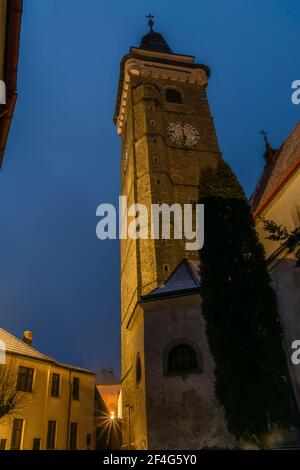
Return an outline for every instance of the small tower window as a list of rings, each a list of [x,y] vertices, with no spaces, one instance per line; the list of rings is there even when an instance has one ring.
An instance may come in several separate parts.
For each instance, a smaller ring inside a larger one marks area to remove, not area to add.
[[[164,370],[166,375],[186,375],[186,374],[198,372],[198,373],[202,372],[202,356],[200,351],[198,347],[193,343],[187,340],[184,340],[170,344],[165,353],[164,362]]]
[[[178,103],[182,103],[182,96],[180,92],[175,89],[173,89],[169,88],[171,89],[166,89],[165,96],[166,94],[166,100],[167,102]]]
[[[137,386],[141,381],[142,375],[142,369],[140,356],[138,353],[136,361],[136,382]]]

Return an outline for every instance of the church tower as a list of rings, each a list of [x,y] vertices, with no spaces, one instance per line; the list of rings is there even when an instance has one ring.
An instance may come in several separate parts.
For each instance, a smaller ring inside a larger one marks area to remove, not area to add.
[[[123,416],[123,447],[134,449],[172,449],[222,447],[231,447],[235,442],[225,428],[223,413],[214,397],[214,363],[207,344],[204,319],[201,314],[201,287],[199,277],[198,251],[185,251],[186,241],[172,238],[168,240],[161,239],[121,239],[122,369]],[[142,39],[140,47],[133,47],[122,61],[114,122],[122,139],[121,180],[121,194],[128,197],[128,206],[139,203],[145,205],[150,213],[152,204],[195,204],[198,200],[200,171],[203,167],[215,164],[221,157],[206,92],[210,71],[207,66],[196,64],[193,56],[173,53],[161,34],[154,31],[151,15],[149,21],[150,31]]]

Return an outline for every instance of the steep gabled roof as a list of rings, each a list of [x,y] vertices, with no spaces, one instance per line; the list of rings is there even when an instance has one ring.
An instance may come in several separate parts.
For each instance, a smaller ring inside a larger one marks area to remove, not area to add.
[[[38,360],[45,362],[51,363],[56,366],[65,368],[80,372],[92,374],[95,375],[91,371],[75,366],[66,364],[62,362],[56,360],[50,356],[44,354],[34,348],[21,340],[2,328],[0,328],[0,341],[4,341],[5,349],[6,353],[11,354],[22,356],[26,358]]]
[[[158,287],[145,296],[142,297],[142,301],[153,300],[151,299],[162,297],[168,297],[183,294],[181,295],[188,294],[194,292],[200,292],[200,288],[201,284],[200,279],[200,269],[199,262],[191,260],[184,259],[177,267],[170,276],[167,280]]]
[[[261,211],[273,198],[281,189],[286,184],[289,179],[300,166],[300,123],[299,121],[289,136],[274,156],[271,162],[267,164],[263,172],[252,196],[250,200],[252,210],[256,217]]]
[[[25,356],[30,358],[53,362],[55,360],[51,357],[43,354],[37,350],[27,344],[2,328],[0,328],[0,340],[4,342],[6,348],[6,352],[19,355]]]

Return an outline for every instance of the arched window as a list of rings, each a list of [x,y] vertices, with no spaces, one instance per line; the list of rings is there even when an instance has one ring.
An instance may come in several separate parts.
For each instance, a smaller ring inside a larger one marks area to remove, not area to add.
[[[175,89],[171,88],[170,89],[166,89],[165,93],[166,99],[167,102],[178,103],[182,103],[182,96],[180,92]]]
[[[198,373],[202,372],[203,364],[201,352],[197,345],[187,340],[179,340],[171,343],[167,348],[165,352],[164,363],[164,371],[166,375],[186,375],[186,374],[198,372]]]
[[[139,384],[141,380],[142,376],[142,370],[141,361],[139,353],[138,354],[136,360],[136,384]]]

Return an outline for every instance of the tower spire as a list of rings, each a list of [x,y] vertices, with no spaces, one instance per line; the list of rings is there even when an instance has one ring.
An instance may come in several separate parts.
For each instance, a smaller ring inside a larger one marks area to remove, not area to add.
[[[148,20],[148,23],[150,30],[146,35],[142,38],[140,47],[141,49],[150,50],[154,52],[168,53],[172,53],[172,51],[163,37],[160,33],[154,31],[153,27],[154,25],[154,20],[153,22],[154,15],[150,14],[145,16]]]
[[[265,143],[267,149],[270,145],[268,141],[268,132],[264,131],[266,130],[261,130],[259,133],[263,136]]]
[[[265,143],[265,150],[264,157],[266,161],[267,165],[269,165],[273,159],[274,155],[276,154],[277,150],[272,147],[269,142],[268,137],[268,132],[264,131],[266,130],[262,130],[258,133],[262,135]]]
[[[153,28],[154,24],[153,18],[155,18],[155,16],[151,14],[149,14],[145,17],[149,19],[148,24],[150,28],[150,32],[153,32]]]

